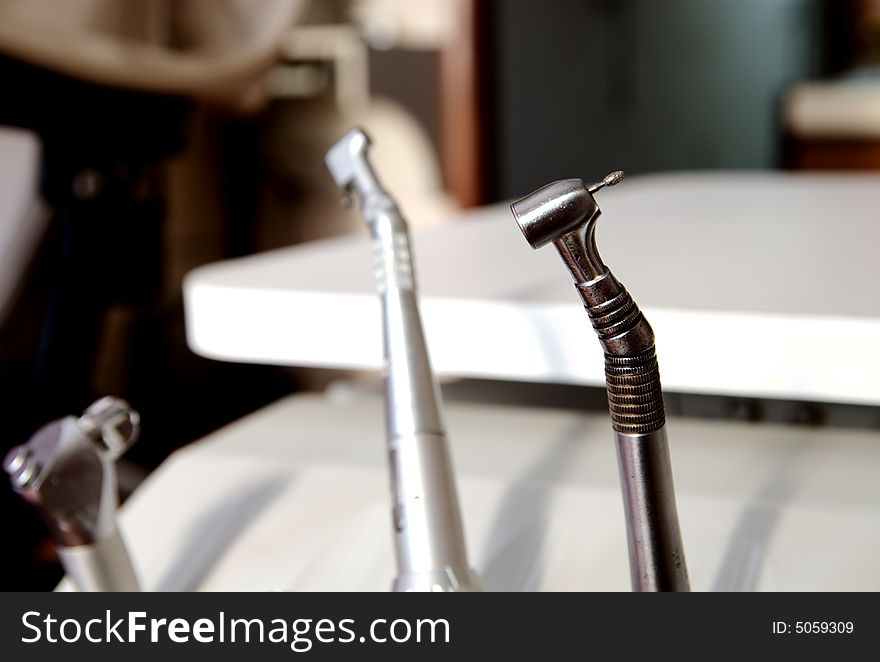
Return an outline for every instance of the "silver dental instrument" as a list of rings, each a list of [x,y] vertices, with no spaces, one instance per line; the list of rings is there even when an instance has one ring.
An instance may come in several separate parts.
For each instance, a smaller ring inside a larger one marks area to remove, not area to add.
[[[14,490],[35,507],[48,526],[64,568],[78,590],[85,592],[138,591],[138,583],[116,522],[118,499],[115,461],[135,442],[139,432],[139,415],[123,400],[106,397],[94,402],[79,419],[71,416],[53,421],[37,431],[27,443],[10,450],[3,463]]]
[[[395,202],[381,186],[368,160],[369,138],[360,128],[352,128],[327,152],[325,164],[348,202],[353,192],[359,197],[361,213],[372,235],[376,281],[382,304],[384,331],[386,421],[393,500],[393,517],[398,574],[393,585],[394,591],[480,591],[479,581],[468,563],[463,529],[452,467],[441,416],[440,397],[429,360],[417,301],[407,225]]]
[[[629,294],[603,262],[596,247],[595,229],[600,210],[593,196],[601,188],[617,184],[623,177],[622,171],[614,171],[598,183],[586,184],[577,178],[553,182],[513,203],[511,210],[527,241],[535,249],[552,242],[571,273],[590,320],[604,349],[606,382],[610,413],[616,436],[621,484],[627,523],[628,542],[633,589],[637,591],[689,591],[689,583],[678,519],[665,424],[665,413],[652,329]]]

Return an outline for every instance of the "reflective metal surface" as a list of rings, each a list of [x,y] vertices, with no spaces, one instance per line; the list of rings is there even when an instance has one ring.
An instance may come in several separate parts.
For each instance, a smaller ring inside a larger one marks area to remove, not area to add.
[[[122,400],[107,397],[95,402],[79,419],[68,417],[51,422],[39,430],[26,444],[12,449],[2,464],[9,476],[13,489],[36,508],[49,527],[65,569],[80,591],[138,591],[137,581],[115,523],[118,498],[115,462],[136,440],[139,432],[139,415]]]
[[[479,583],[467,560],[464,536],[453,473],[442,422],[439,393],[430,364],[418,307],[407,225],[394,201],[381,186],[368,160],[369,137],[357,127],[347,133],[327,153],[326,162],[332,176],[348,202],[356,193],[363,218],[372,236],[376,283],[383,307],[386,399],[386,420],[394,506],[393,515],[398,572],[393,588],[399,591],[479,591]]]
[[[58,546],[57,551],[68,576],[80,592],[134,592],[139,590],[137,579],[133,569],[123,540],[118,530],[113,530],[108,536],[88,545],[69,547]]]
[[[627,524],[631,576],[633,589],[637,591],[689,591],[689,584],[678,519],[665,426],[651,432],[642,434],[616,433],[619,467]]]
[[[629,294],[604,263],[596,247],[595,226],[601,212],[593,196],[596,191],[619,182],[623,177],[622,171],[614,171],[598,183],[587,184],[577,179],[562,180],[546,185],[512,204],[510,208],[526,239],[534,249],[553,242],[571,274],[592,325],[604,349],[606,382],[610,413],[617,440],[619,465],[626,516],[633,589],[639,591],[690,590],[678,521],[665,427],[665,411],[652,329]]]

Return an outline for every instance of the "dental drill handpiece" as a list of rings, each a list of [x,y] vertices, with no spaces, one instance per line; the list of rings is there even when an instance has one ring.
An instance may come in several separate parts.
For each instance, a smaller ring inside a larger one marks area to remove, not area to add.
[[[106,396],[92,404],[80,418],[65,417],[45,425],[24,445],[14,448],[7,454],[2,467],[10,476],[13,489],[34,506],[48,525],[63,566],[77,589],[84,592],[129,592],[138,590],[138,583],[116,522],[118,500],[115,462],[135,441],[139,432],[139,416],[125,401]]]
[[[478,591],[480,587],[477,577],[468,564],[464,535],[451,461],[441,417],[440,397],[429,360],[417,301],[407,225],[395,202],[381,186],[368,160],[369,138],[361,129],[349,130],[328,152],[326,158],[328,169],[348,201],[354,192],[360,200],[361,213],[371,233],[377,286],[382,304],[384,333],[386,422],[393,501],[393,517],[398,574],[393,586],[394,591]]]
[[[593,194],[601,188],[619,183],[624,174],[617,170],[600,182],[588,185],[576,178],[551,183],[512,204],[511,209],[527,241],[536,249],[552,241],[571,274],[593,327],[604,349],[606,385],[611,419],[616,436],[620,474],[627,525],[628,542],[633,589],[637,591],[689,591],[689,584],[677,513],[665,423],[665,413],[652,329],[629,294],[602,261],[595,244],[595,227],[600,211]]]

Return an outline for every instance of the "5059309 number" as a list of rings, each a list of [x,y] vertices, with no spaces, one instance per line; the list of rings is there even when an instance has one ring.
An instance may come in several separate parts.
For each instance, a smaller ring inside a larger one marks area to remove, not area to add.
[[[784,621],[774,621],[772,624],[772,634],[852,634],[854,630],[854,623],[850,621],[797,621],[792,623]]]

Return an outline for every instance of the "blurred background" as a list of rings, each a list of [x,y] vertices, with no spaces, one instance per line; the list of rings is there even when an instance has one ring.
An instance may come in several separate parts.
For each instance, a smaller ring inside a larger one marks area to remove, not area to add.
[[[99,394],[125,397],[144,417],[143,437],[122,464],[122,487],[129,492],[172,451],[290,392],[321,389],[336,373],[217,362],[195,356],[186,346],[181,291],[183,274],[202,264],[362,229],[354,212],[342,213],[322,160],[327,147],[355,122],[375,137],[377,167],[415,226],[442,223],[455,211],[517,197],[552,179],[575,176],[595,179],[616,166],[631,174],[710,169],[873,170],[880,168],[880,2],[872,0],[435,0],[0,0],[0,400],[4,423],[1,451],[25,441],[39,426],[56,417],[80,412]],[[5,589],[50,589],[61,576],[56,557],[35,514],[0,481],[7,531]],[[701,403],[694,395],[688,412],[723,417],[820,423],[836,414],[815,404],[731,399]],[[877,409],[851,407],[838,419],[880,428]]]

